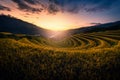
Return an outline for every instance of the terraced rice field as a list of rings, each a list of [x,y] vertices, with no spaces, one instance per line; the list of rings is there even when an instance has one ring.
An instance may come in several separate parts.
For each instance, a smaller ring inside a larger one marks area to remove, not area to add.
[[[68,37],[66,37],[60,40],[55,40],[38,36],[30,36],[6,33],[0,33],[0,80],[119,80],[120,78],[119,76],[120,72],[120,30],[115,30],[117,31],[96,32],[92,33],[83,33],[72,35]]]
[[[30,40],[30,38],[23,38],[16,41],[18,41],[22,43],[24,43],[38,46],[47,50],[59,51],[62,52],[77,52],[87,49],[85,50],[96,49],[97,49],[113,48],[114,47],[119,46],[120,40],[120,32],[119,30],[117,31],[113,31],[103,32],[93,33],[89,33],[83,34],[83,33],[70,36],[70,37],[63,38],[62,40],[55,40],[38,37],[35,37],[33,40],[32,36]]]

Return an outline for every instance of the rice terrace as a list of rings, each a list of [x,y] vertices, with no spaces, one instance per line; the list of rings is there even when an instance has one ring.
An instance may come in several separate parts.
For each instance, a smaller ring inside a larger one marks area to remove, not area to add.
[[[120,5],[117,3],[120,3],[120,0],[98,0],[100,1],[94,0],[88,0],[82,1],[84,0],[10,0],[4,1],[6,0],[0,0],[0,80],[119,80],[120,78],[120,15],[119,17],[120,11],[119,12]]]
[[[41,37],[27,36],[21,35],[17,35],[5,33],[0,33],[1,38],[0,39],[0,53],[1,51],[0,58],[0,70],[2,70],[1,77],[3,77],[9,79],[15,79],[19,80],[20,79],[24,79],[31,80],[29,79],[38,80],[43,80],[47,79],[54,80],[63,80],[80,79],[87,80],[90,78],[91,80],[112,79],[117,79],[119,78],[119,74],[120,62],[119,64],[120,58],[120,29],[115,31],[98,32],[92,33],[71,35],[73,36],[66,38],[58,43],[56,45],[56,42],[52,42],[52,41]],[[59,43],[64,45],[65,46],[59,45],[59,44]],[[7,76],[9,77],[4,77]]]

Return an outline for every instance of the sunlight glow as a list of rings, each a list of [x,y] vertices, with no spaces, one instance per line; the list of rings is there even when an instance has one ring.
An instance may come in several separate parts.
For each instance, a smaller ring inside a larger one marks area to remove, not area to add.
[[[39,18],[39,21],[35,22],[35,24],[41,27],[52,30],[57,31],[65,30],[69,29],[74,26],[76,25],[74,21],[75,20],[70,18],[71,16],[72,15],[64,14],[64,15],[59,13],[55,15],[48,15],[44,14],[40,17],[42,18]]]
[[[56,19],[48,18],[50,19],[44,19],[38,24],[36,25],[41,25],[39,26],[44,27],[48,29],[56,31],[62,30],[66,30],[71,26],[68,26],[70,23],[63,19],[64,20]]]
[[[67,31],[49,31],[51,32],[47,32],[45,33],[47,38],[57,41],[61,41],[62,40],[71,34]],[[59,36],[59,37],[58,38],[58,36]]]

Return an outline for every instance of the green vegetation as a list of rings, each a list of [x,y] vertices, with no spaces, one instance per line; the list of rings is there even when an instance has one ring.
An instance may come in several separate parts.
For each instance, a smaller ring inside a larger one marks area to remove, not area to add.
[[[55,41],[51,39],[47,39],[43,37],[35,36],[30,36],[18,34],[5,33],[0,33],[0,80],[119,80],[120,78],[120,29],[115,31],[97,32],[93,33],[89,33],[83,34],[84,33],[74,35],[64,39],[57,41]]]

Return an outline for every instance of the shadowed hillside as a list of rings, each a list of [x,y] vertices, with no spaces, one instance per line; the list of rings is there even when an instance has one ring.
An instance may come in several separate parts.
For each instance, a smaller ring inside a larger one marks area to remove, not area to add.
[[[98,25],[94,26],[86,27],[76,29],[72,29],[68,31],[72,34],[85,33],[98,32],[112,30],[119,30],[120,28],[120,21],[116,21],[118,22],[114,22],[103,24]]]
[[[21,34],[36,35],[44,35],[44,31],[48,31],[47,30],[36,26],[30,23],[23,21],[19,19],[14,18],[14,17],[2,15],[0,15],[0,32],[9,32],[17,34]]]

